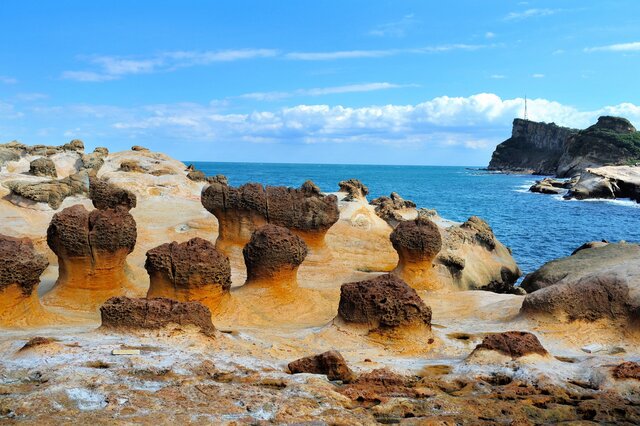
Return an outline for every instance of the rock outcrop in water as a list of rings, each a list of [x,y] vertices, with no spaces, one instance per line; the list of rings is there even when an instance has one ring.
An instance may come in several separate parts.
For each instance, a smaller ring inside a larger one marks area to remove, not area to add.
[[[414,288],[418,289],[435,290],[441,288],[442,284],[435,273],[433,262],[442,247],[442,238],[438,226],[430,220],[418,217],[416,220],[400,222],[390,236],[394,249],[398,252],[399,258],[398,264],[392,273],[400,278]]]
[[[305,242],[286,228],[273,225],[265,225],[253,233],[250,240],[244,248],[243,252],[247,273],[247,280],[244,286],[262,286],[273,289],[278,288],[285,290],[292,287],[297,287],[297,274],[298,268],[307,256],[308,252]]]
[[[369,330],[394,328],[412,325],[431,327],[431,310],[411,287],[399,278],[393,275],[383,275],[376,278],[358,282],[342,284],[338,311],[339,317],[347,323],[366,325]]]
[[[215,328],[211,321],[211,313],[207,307],[197,302],[178,302],[174,300],[163,298],[148,299],[144,298],[132,298],[120,296],[111,298],[100,307],[102,325],[103,329],[127,332],[160,329],[167,327],[173,324],[183,327],[196,327],[199,331],[208,336],[214,336]]]
[[[348,382],[354,379],[355,375],[348,366],[345,360],[338,351],[332,350],[317,355],[306,357],[293,361],[288,364],[288,369],[292,374],[305,373],[326,375],[329,380],[339,380],[344,382]]]
[[[40,281],[40,276],[49,264],[45,256],[36,252],[31,240],[27,238],[14,238],[0,234],[0,326],[8,326],[23,325],[31,323],[43,314],[36,288]]]
[[[52,251],[58,256],[59,270],[59,277],[54,287],[44,298],[48,304],[82,310],[94,310],[111,297],[123,294],[128,282],[125,272],[126,257],[134,250],[137,234],[135,221],[126,208],[120,207],[94,210],[89,213],[81,204],[64,209],[54,215],[47,231],[47,242]]]
[[[231,270],[228,258],[216,250],[213,244],[203,239],[197,237],[183,243],[174,242],[161,245],[148,251],[145,266],[150,278],[150,286],[147,294],[147,298],[164,297],[183,302],[192,301],[200,302],[214,312],[224,297],[229,294],[231,283]]]
[[[219,234],[216,246],[223,250],[230,245],[245,245],[255,230],[268,223],[288,228],[303,238],[311,248],[323,247],[326,232],[339,218],[337,199],[334,195],[322,195],[317,187],[311,182],[307,182],[298,189],[276,186],[264,187],[260,184],[250,183],[235,188],[219,182],[214,182],[203,189],[201,200],[204,207],[217,217],[219,224]]]

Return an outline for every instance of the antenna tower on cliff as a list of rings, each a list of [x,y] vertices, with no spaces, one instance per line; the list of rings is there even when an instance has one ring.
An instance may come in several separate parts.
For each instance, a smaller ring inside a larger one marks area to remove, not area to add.
[[[527,121],[528,121],[527,101],[527,98],[525,94],[524,103],[524,120]]]

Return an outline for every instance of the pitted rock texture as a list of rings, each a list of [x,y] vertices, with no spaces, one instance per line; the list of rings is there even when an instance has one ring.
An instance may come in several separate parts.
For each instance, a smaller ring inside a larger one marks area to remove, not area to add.
[[[78,139],[73,139],[75,140],[72,140],[68,143],[63,145],[61,149],[71,151],[76,151],[80,152],[84,151],[84,142]]]
[[[578,280],[551,285],[529,294],[525,298],[521,308],[521,313],[535,317],[540,316],[551,316],[557,320],[570,322],[575,320],[594,321],[601,319],[608,319],[614,321],[624,321],[629,316],[632,303],[629,296],[629,289],[626,280],[614,274],[595,274],[585,276]]]
[[[34,160],[30,162],[30,168],[29,173],[35,176],[46,177],[50,177],[57,178],[57,172],[55,164],[50,158],[42,157]]]
[[[135,194],[125,189],[117,187],[105,180],[93,177],[91,177],[89,187],[89,197],[92,201],[95,208],[102,210],[121,206],[129,210],[136,207],[137,201]]]
[[[178,288],[196,288],[211,285],[219,286],[223,291],[229,291],[231,284],[231,270],[228,258],[216,250],[213,244],[203,239],[195,237],[184,243],[173,242],[161,245],[148,251],[145,267],[153,281],[154,274],[158,274]]]
[[[247,270],[247,277],[248,281],[256,279],[269,278],[273,277],[283,272],[296,271],[299,266],[304,260],[308,254],[308,250],[304,241],[286,228],[274,225],[266,225],[253,233],[250,242],[243,248],[243,254]]]
[[[495,236],[491,228],[486,221],[476,216],[471,216],[466,222],[461,225],[461,227],[472,231],[475,233],[475,237],[480,244],[485,246],[489,250],[494,250],[496,247],[496,241]]]
[[[323,196],[316,189],[315,185],[311,186],[307,182],[299,189],[269,186],[265,188],[260,184],[250,183],[235,188],[216,181],[203,189],[201,201],[204,207],[218,217],[230,211],[236,214],[244,211],[256,214],[263,218],[265,222],[301,231],[326,231],[338,220],[339,214],[336,197],[332,195]]]
[[[317,355],[306,357],[293,361],[288,364],[289,371],[293,374],[303,373],[318,374],[325,374],[329,380],[340,380],[344,382],[349,382],[354,379],[355,375],[348,366],[345,360],[338,351],[332,350]]]
[[[40,281],[40,276],[47,267],[49,263],[46,256],[36,252],[31,240],[27,238],[15,238],[0,234],[0,291],[11,284],[16,284],[21,288],[22,292],[25,296],[30,296]]]
[[[541,344],[536,336],[532,333],[519,331],[506,331],[508,332],[496,333],[485,336],[482,342],[476,346],[474,352],[485,350],[496,351],[505,355],[509,356],[514,359],[531,354],[547,355],[547,351]]]
[[[13,194],[36,202],[42,202],[46,203],[53,209],[58,209],[66,197],[87,193],[89,186],[89,171],[83,170],[79,172],[62,179],[35,183],[26,181],[9,181],[4,185],[10,189]]]
[[[143,298],[131,298],[120,296],[107,300],[100,308],[102,327],[110,329],[129,331],[164,328],[170,324],[176,324],[182,326],[193,325],[199,328],[202,333],[209,336],[213,336],[215,328],[211,321],[211,312],[207,307],[197,302],[178,302],[170,299],[162,298],[149,299]]]
[[[206,177],[206,181],[211,184],[212,183],[219,183],[224,185],[228,185],[228,179],[225,175],[219,174],[218,175]]]
[[[390,236],[391,241],[394,248],[399,254],[401,258],[408,258],[412,260],[431,260],[437,256],[442,247],[442,238],[437,225],[433,222],[427,219],[420,218],[412,221],[406,221],[399,223]]]
[[[141,173],[145,173],[146,171],[139,163],[138,161],[134,160],[123,160],[120,164],[120,170],[124,172]]]
[[[65,209],[54,215],[47,231],[47,242],[56,255],[63,258],[82,257],[90,257],[95,258],[101,252],[108,252],[113,253],[120,250],[124,250],[128,253],[132,252],[136,242],[137,233],[135,221],[125,208],[119,207],[115,209],[95,210],[89,212],[81,205],[76,205]]]
[[[393,224],[403,221],[404,219],[401,214],[403,210],[415,208],[416,204],[409,200],[404,200],[400,195],[395,192],[392,192],[389,197],[383,196],[375,199],[370,202],[370,204],[375,206],[375,210],[377,215],[388,223]]]
[[[350,201],[358,199],[365,199],[369,192],[368,187],[363,184],[360,180],[356,179],[351,179],[339,182],[339,191],[344,192],[348,194],[343,201]]]
[[[620,364],[613,369],[613,376],[618,379],[631,379],[640,380],[640,365],[636,362],[628,361]]]
[[[338,313],[343,320],[350,323],[369,324],[370,328],[392,328],[416,322],[431,326],[431,309],[425,305],[414,289],[398,278],[392,275],[384,275],[364,281],[342,284]]]

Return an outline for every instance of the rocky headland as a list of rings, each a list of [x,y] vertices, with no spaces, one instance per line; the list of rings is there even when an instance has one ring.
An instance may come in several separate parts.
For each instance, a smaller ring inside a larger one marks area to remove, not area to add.
[[[268,187],[255,183],[232,188],[223,176],[210,176],[167,156],[139,146],[113,154],[103,147],[85,155],[83,142],[76,140],[58,147],[11,143],[0,146],[0,396],[0,421],[33,423],[214,424],[542,424],[581,422],[585,424],[637,424],[640,420],[640,270],[640,245],[597,241],[577,248],[573,255],[550,262],[515,285],[521,273],[509,249],[498,240],[487,222],[473,215],[463,223],[452,222],[395,194],[368,202],[368,186],[354,178],[336,182],[336,192],[326,194],[310,181],[298,188]],[[557,128],[548,135],[576,134]]]
[[[539,123],[515,118],[513,125],[512,137],[497,146],[488,168],[489,170],[516,173],[547,175],[567,180],[557,180],[548,178],[538,181],[529,189],[533,192],[561,195],[568,199],[579,199],[602,198],[606,199],[627,198],[636,201],[640,201],[640,152],[640,134],[628,120],[620,117],[603,116],[593,125],[583,130],[579,130],[560,127],[554,124]]]

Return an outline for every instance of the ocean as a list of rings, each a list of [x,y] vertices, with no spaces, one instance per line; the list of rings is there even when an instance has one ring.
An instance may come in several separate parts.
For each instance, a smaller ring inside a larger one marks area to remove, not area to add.
[[[514,256],[524,274],[534,271],[547,261],[568,255],[583,243],[596,240],[640,242],[640,205],[629,200],[565,201],[559,196],[529,193],[528,188],[540,177],[491,173],[477,168],[426,166],[383,166],[361,165],[240,163],[187,162],[193,164],[208,175],[223,174],[227,176],[230,184],[236,186],[247,182],[298,187],[309,178],[325,192],[337,192],[339,181],[354,178],[360,179],[370,189],[369,200],[394,192],[424,208],[435,209],[444,218],[461,222],[473,215],[480,216],[490,224],[499,240],[512,249]]]

